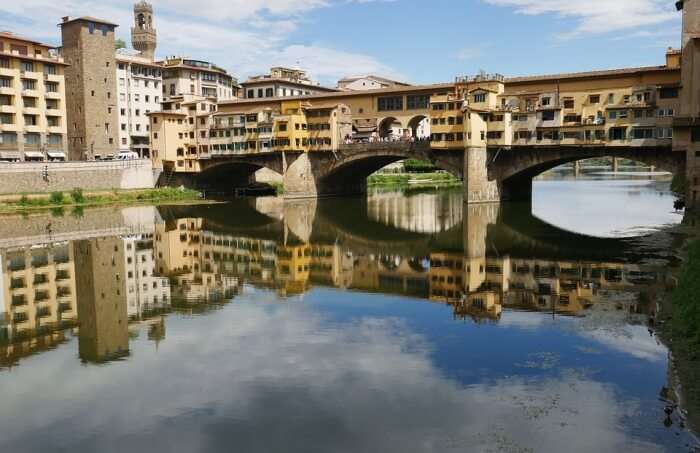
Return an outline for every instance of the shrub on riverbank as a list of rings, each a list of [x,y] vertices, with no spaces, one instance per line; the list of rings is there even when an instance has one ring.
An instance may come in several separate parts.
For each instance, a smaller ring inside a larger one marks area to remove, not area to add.
[[[84,195],[82,189],[77,188],[72,190],[69,197],[65,197],[62,192],[55,192],[48,195],[22,195],[20,200],[0,202],[0,211],[19,211],[27,209],[48,208],[55,208],[65,206],[85,206],[118,203],[127,203],[197,200],[201,198],[201,194],[194,190],[171,188],[163,188],[135,191],[120,192],[116,190],[110,193],[100,193]]]
[[[700,346],[700,240],[696,240],[690,244],[687,261],[680,276],[678,287],[675,291],[672,298],[673,308],[673,325],[674,341],[688,341],[697,346]]]

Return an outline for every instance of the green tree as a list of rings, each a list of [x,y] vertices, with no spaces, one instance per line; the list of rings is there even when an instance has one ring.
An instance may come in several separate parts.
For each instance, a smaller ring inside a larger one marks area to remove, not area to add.
[[[122,39],[117,39],[115,42],[115,50],[124,49],[127,47],[126,42]]]

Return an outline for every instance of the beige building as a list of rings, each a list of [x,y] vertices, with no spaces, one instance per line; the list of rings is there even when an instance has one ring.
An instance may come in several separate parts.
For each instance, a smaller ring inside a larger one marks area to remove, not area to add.
[[[66,91],[68,122],[68,142],[71,160],[91,160],[100,156],[113,155],[118,148],[118,103],[116,75],[115,42],[115,29],[117,25],[103,20],[89,17],[73,18],[65,17],[60,25],[62,34],[62,54],[68,64],[66,71]]]
[[[0,32],[0,161],[22,161],[65,160],[67,147],[66,134],[67,117],[66,112],[65,72],[66,66],[63,60],[51,46],[18,36],[8,32]]]
[[[310,79],[305,71],[298,69],[293,69],[281,67],[273,67],[268,74],[252,76],[242,83],[242,88],[243,96],[247,99],[278,98],[311,95],[333,92],[338,90],[324,87]]]
[[[150,126],[149,113],[160,111],[162,97],[162,68],[144,57],[119,52],[116,55],[117,69],[119,122],[118,128],[119,142],[119,148],[121,152],[130,151],[137,152],[141,158],[150,158]]]
[[[362,75],[364,76],[347,77],[338,81],[337,86],[339,90],[346,91],[362,91],[387,88],[406,86],[410,86],[410,84],[393,80],[378,76],[372,75]]]
[[[182,57],[172,57],[158,63],[163,69],[163,82],[162,95],[165,102],[182,96],[199,96],[210,99],[215,102],[225,101],[235,99],[238,94],[238,85],[237,80],[227,73],[227,71],[211,63]]]
[[[152,155],[152,160],[156,168],[169,168],[177,172],[200,172],[200,160],[211,158],[210,138],[213,116],[216,111],[216,104],[213,99],[194,95],[174,97],[162,103],[162,108],[160,112],[153,112],[149,114],[150,120]]]
[[[0,253],[0,340],[13,341],[18,338],[33,337],[42,332],[54,331],[74,325],[77,320],[77,306],[75,278],[76,274],[72,245],[68,243],[57,243],[36,247],[8,250]]]

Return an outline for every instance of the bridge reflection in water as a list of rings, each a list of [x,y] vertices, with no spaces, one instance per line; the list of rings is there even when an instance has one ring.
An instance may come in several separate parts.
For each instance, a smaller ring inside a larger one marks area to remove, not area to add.
[[[460,193],[408,197],[399,202],[386,195],[371,199],[359,199],[282,202],[274,199],[244,200],[218,205],[165,207],[140,213],[152,219],[110,237],[92,237],[93,231],[79,232],[70,240],[18,247],[16,238],[8,237],[0,245],[2,296],[0,300],[0,367],[13,367],[28,355],[51,350],[77,334],[81,360],[88,363],[118,360],[128,356],[130,331],[147,328],[148,338],[158,344],[166,338],[167,314],[173,311],[189,315],[215,310],[232,301],[248,287],[266,288],[284,297],[298,296],[319,287],[411,297],[446,305],[455,319],[471,319],[477,322],[498,322],[504,310],[524,310],[579,317],[608,299],[600,296],[607,291],[621,291],[633,295],[613,308],[635,314],[648,314],[655,309],[651,303],[667,284],[666,265],[639,265],[640,240],[592,238],[560,230],[529,215],[530,206],[512,205],[463,206]],[[436,221],[420,221],[424,209],[435,219],[434,205],[444,212]],[[643,253],[648,263],[663,252],[646,245]],[[41,231],[46,218],[33,217],[27,220],[38,224],[25,230]]]

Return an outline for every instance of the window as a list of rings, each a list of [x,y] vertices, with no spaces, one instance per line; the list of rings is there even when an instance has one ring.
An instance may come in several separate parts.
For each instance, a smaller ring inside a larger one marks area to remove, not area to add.
[[[664,87],[659,90],[659,96],[661,99],[665,99],[676,98],[679,96],[679,89],[676,87]]]
[[[632,138],[635,139],[653,139],[654,137],[654,130],[650,128],[636,128],[632,130]]]
[[[614,94],[612,93],[611,92],[608,96],[608,104],[614,104]]]
[[[272,88],[267,88],[265,91],[265,96],[268,97],[274,97],[274,89]]]
[[[408,95],[406,100],[407,102],[407,109],[411,110],[418,109],[427,109],[428,107],[430,96],[426,95]]]
[[[33,62],[29,61],[22,61],[20,67],[21,71],[29,72],[33,72],[34,70],[34,66]]]
[[[672,109],[659,109],[658,114],[659,117],[672,117],[674,114],[674,110]]]
[[[661,128],[657,129],[657,138],[660,139],[672,139],[673,137],[673,129],[671,128]]]
[[[477,93],[473,95],[474,104],[475,103],[481,103],[486,102],[486,94],[484,93]]]
[[[391,96],[389,97],[380,97],[378,100],[378,111],[396,111],[403,110],[403,96]]]
[[[541,101],[541,105],[544,106],[549,106],[551,103],[551,98],[547,97],[543,97]]]
[[[25,90],[35,90],[36,88],[36,82],[35,80],[27,79],[22,79],[22,89]]]
[[[700,127],[696,127],[698,126],[691,128],[691,141],[694,142],[700,142]]]
[[[600,103],[600,95],[591,95],[589,98],[589,103],[592,104],[596,104]]]
[[[542,121],[553,121],[555,118],[555,112],[551,110],[547,110],[549,111],[544,111],[541,113],[542,119]]]
[[[612,140],[625,140],[627,136],[626,135],[626,128],[622,127],[619,127],[615,128],[610,128],[609,131],[609,139]]]
[[[91,22],[89,22],[88,25],[88,29],[90,34],[94,34],[95,28],[95,23]]]
[[[564,102],[564,108],[567,109],[573,109],[575,104],[573,99],[565,99]]]

